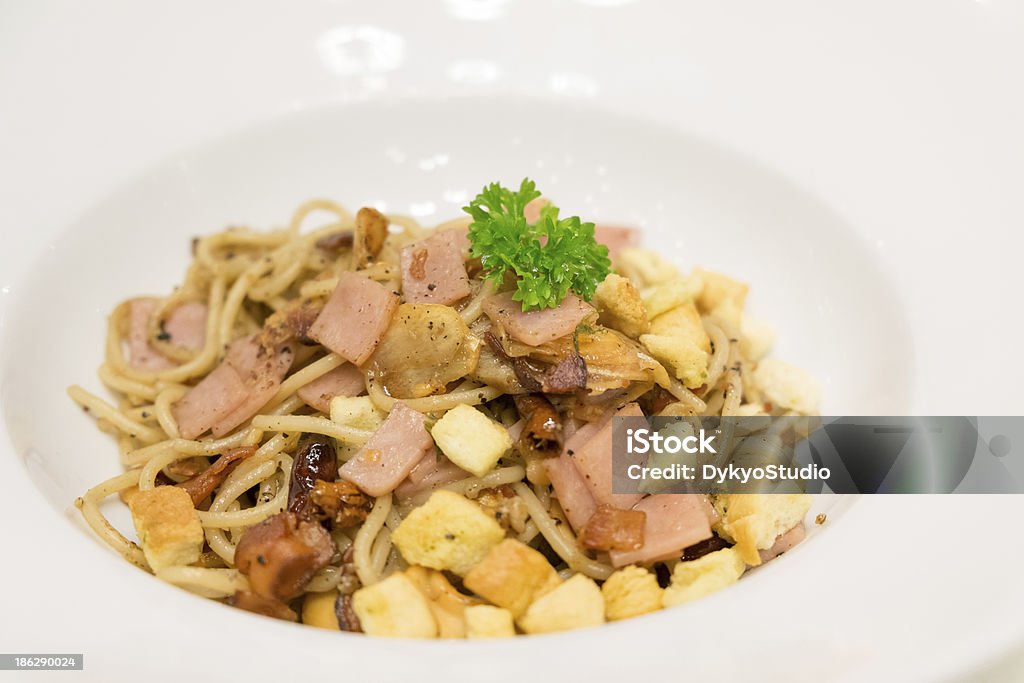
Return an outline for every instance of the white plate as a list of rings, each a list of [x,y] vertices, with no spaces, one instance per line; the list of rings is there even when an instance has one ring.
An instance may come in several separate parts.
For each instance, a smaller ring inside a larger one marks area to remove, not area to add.
[[[688,266],[697,262],[733,272],[753,283],[752,305],[780,331],[778,354],[810,369],[825,382],[826,411],[838,413],[1021,413],[1021,361],[1008,341],[1021,333],[1021,316],[1005,313],[1023,211],[1009,202],[1021,171],[1020,95],[995,76],[1018,55],[1010,7],[966,3],[920,12],[859,4],[842,15],[819,8],[768,12],[751,2],[742,16],[703,6],[608,2],[540,4],[453,0],[386,9],[331,3],[290,8],[285,16],[258,2],[216,12],[183,6],[156,17],[131,4],[49,13],[47,3],[24,5],[1,27],[0,62],[20,67],[0,75],[4,198],[0,366],[6,434],[0,471],[9,491],[0,501],[9,544],[26,560],[4,564],[4,650],[85,652],[91,679],[130,679],[141,667],[161,678],[192,671],[289,675],[304,670],[397,680],[435,670],[451,679],[664,672],[700,678],[934,678],[961,675],[1024,640],[1024,595],[1014,575],[1024,556],[1014,525],[1024,509],[1019,497],[925,497],[820,501],[831,521],[800,548],[718,596],[687,607],[595,631],[489,645],[387,642],[341,637],[252,617],[182,594],[125,565],[86,535],[68,504],[84,488],[116,471],[115,450],[63,396],[70,381],[95,387],[104,316],[116,301],[133,292],[164,292],[182,276],[189,236],[232,224],[280,225],[297,202],[314,195],[419,215],[424,222],[449,217],[484,181],[531,176],[569,211],[646,227],[647,241]],[[945,54],[946,38],[964,49],[955,61]]]

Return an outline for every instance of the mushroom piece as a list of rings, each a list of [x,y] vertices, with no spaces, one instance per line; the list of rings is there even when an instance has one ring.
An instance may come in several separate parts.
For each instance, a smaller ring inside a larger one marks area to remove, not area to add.
[[[381,212],[369,207],[364,207],[357,211],[353,241],[353,262],[356,269],[362,269],[371,262],[382,249],[388,233],[388,220]]]

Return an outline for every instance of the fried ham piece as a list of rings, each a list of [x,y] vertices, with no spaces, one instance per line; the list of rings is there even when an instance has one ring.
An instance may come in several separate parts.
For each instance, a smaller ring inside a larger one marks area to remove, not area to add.
[[[612,550],[633,551],[640,549],[644,543],[644,529],[647,515],[642,511],[629,509],[620,509],[608,504],[601,504],[596,510],[584,526],[579,536],[579,541],[583,547],[592,550],[608,551]]]
[[[286,511],[274,515],[247,530],[238,543],[235,555],[235,563],[238,570],[248,577],[252,591],[260,596],[285,602],[299,595],[316,572],[328,564],[335,552],[335,545],[329,534],[319,523],[303,520],[293,512]]]

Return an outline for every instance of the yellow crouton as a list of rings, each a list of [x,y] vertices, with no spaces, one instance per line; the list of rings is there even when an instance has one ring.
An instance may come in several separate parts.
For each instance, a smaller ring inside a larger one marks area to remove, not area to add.
[[[137,492],[129,498],[129,507],[144,555],[154,573],[171,566],[192,564],[199,559],[204,541],[204,535],[199,516],[188,493],[184,489],[174,486],[160,486],[152,489]]]
[[[653,573],[641,567],[629,566],[614,572],[602,585],[601,590],[605,603],[605,616],[611,621],[630,618],[658,610],[662,607],[662,596],[663,590],[658,584],[657,579]]]
[[[489,605],[479,605],[466,608],[464,613],[466,635],[468,639],[502,638],[515,636],[515,631],[512,614],[506,609]]]
[[[677,268],[657,253],[649,250],[638,248],[627,248],[620,251],[615,260],[616,270],[623,275],[633,281],[636,286],[642,288],[679,278],[679,272]]]
[[[743,313],[740,318],[740,349],[744,357],[750,360],[757,361],[764,357],[771,348],[775,340],[775,334],[771,326],[764,322]]]
[[[522,615],[533,601],[559,584],[560,580],[554,569],[541,553],[515,539],[506,539],[493,547],[485,559],[464,576],[464,586],[494,604],[507,609],[516,617]]]
[[[745,570],[745,564],[739,553],[733,548],[726,548],[708,554],[696,560],[678,563],[673,571],[671,584],[665,590],[663,596],[663,607],[670,607],[698,599],[720,590],[736,582]]]
[[[370,431],[376,431],[385,420],[386,414],[375,407],[369,396],[351,397],[338,396],[331,399],[330,406],[330,412],[331,420],[340,425]]]
[[[748,285],[717,272],[696,268],[694,272],[699,276],[703,284],[697,299],[698,307],[702,313],[710,313],[724,305],[732,305],[737,313],[743,310],[748,290]]]
[[[582,574],[577,574],[533,602],[518,622],[520,626],[527,634],[548,633],[600,625],[604,623],[604,601],[600,589],[593,580]]]
[[[459,467],[480,477],[495,467],[498,461],[513,445],[512,441],[507,429],[470,405],[461,404],[446,412],[436,423],[431,431],[432,437],[445,456]]]
[[[633,339],[649,331],[650,325],[649,319],[639,292],[630,280],[617,274],[613,273],[597,286],[592,302],[599,312],[599,322],[603,325],[619,331]]]
[[[685,278],[677,278],[643,289],[641,293],[645,309],[648,315],[652,319],[677,307],[693,300],[700,290],[701,282],[698,278],[692,276]]]
[[[768,358],[759,362],[753,373],[753,381],[765,399],[780,408],[804,413],[816,412],[821,392],[820,387],[815,378],[805,371],[775,358]]]
[[[336,610],[336,602],[339,594],[336,589],[322,592],[309,592],[304,597],[301,612],[302,623],[323,629],[339,631],[340,627]]]
[[[475,503],[455,493],[443,489],[433,493],[425,504],[411,511],[394,532],[392,540],[407,562],[439,570],[450,570],[461,576],[485,558],[491,549],[505,537],[505,532],[496,520]]]
[[[756,566],[762,563],[758,551],[770,548],[778,537],[800,523],[810,508],[812,501],[811,496],[801,493],[777,494],[732,494],[718,497],[714,504],[720,515],[719,527],[726,537],[736,542],[735,548],[747,565]]]
[[[411,580],[402,573],[397,573],[379,582],[357,590],[352,597],[352,605],[363,631],[369,635],[388,637],[433,638],[437,636],[437,626],[426,597],[419,591]]]
[[[466,636],[464,611],[469,606],[481,604],[480,600],[461,593],[454,588],[442,572],[413,565],[403,572],[427,599],[438,628],[438,636],[442,638],[462,638]]]
[[[709,354],[711,350],[710,340],[695,304],[691,301],[688,301],[656,317],[651,323],[650,333],[655,335],[676,337],[689,340]]]
[[[676,337],[648,334],[640,337],[640,341],[656,359],[670,366],[674,370],[676,377],[682,381],[687,388],[699,388],[707,379],[707,374],[709,354],[692,341]]]

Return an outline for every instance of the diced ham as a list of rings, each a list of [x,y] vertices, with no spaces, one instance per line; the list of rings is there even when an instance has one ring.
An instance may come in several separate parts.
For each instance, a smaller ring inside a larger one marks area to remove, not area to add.
[[[622,509],[630,509],[641,499],[642,494],[613,494],[612,439],[613,421],[607,417],[597,423],[591,423],[581,428],[566,442],[565,451],[581,474],[598,504],[609,504]],[[615,417],[643,417],[643,412],[636,403],[629,403],[614,414]]]
[[[130,302],[128,340],[129,361],[133,367],[143,370],[156,371],[164,370],[174,367],[176,363],[164,356],[156,349],[149,344],[147,334],[150,317],[160,302],[158,298],[147,297],[135,299]],[[185,348],[198,349],[204,345],[207,313],[207,305],[200,303],[187,303],[175,308],[166,319],[163,330],[168,336],[171,343]]]
[[[531,200],[524,208],[524,216],[528,224],[535,224],[540,218],[541,209],[550,204],[550,201],[542,197]]]
[[[405,479],[416,465],[434,444],[425,427],[425,416],[398,401],[384,422],[355,456],[340,468],[339,473],[342,478],[355,484],[363,491],[376,498],[391,492]]]
[[[390,324],[399,303],[399,297],[379,283],[355,272],[345,272],[340,275],[338,284],[321,312],[309,330],[309,337],[356,365],[362,365],[371,355]]]
[[[806,531],[802,523],[798,525],[778,537],[773,545],[768,550],[759,550],[759,555],[762,563],[767,562],[790,550],[804,540],[806,536]]]
[[[239,404],[212,425],[211,430],[214,436],[219,437],[228,433],[257,413],[275,394],[293,362],[294,358],[292,347],[288,344],[279,345],[272,353],[261,347],[254,336],[236,341],[230,346],[224,362],[232,366],[246,385],[246,396]]]
[[[469,280],[464,261],[463,242],[466,238],[465,233],[459,230],[443,230],[402,249],[401,257],[403,298],[408,303],[452,304],[470,295]]]
[[[164,331],[168,334],[170,343],[183,348],[197,350],[202,348],[205,344],[208,309],[206,304],[198,302],[189,302],[174,308],[168,316],[164,325]]]
[[[586,482],[568,455],[564,452],[559,456],[545,460],[544,465],[559,503],[573,529],[579,532],[586,524],[597,508],[597,504],[592,495]]]
[[[405,500],[422,492],[435,490],[448,484],[470,477],[470,473],[463,470],[449,460],[437,457],[436,450],[431,449],[417,465],[407,478],[395,490],[396,497],[401,500]]]
[[[365,392],[365,381],[362,371],[357,367],[347,362],[298,389],[297,394],[308,405],[321,412],[329,413],[331,399],[337,396],[357,396]]]
[[[596,313],[594,308],[570,292],[558,307],[536,311],[523,312],[521,303],[512,299],[512,293],[506,292],[489,297],[483,304],[483,309],[493,322],[499,325],[511,336],[521,342],[533,346],[537,346],[572,333],[581,322]]]
[[[175,366],[173,362],[161,354],[148,343],[147,331],[150,316],[160,300],[156,298],[138,298],[131,301],[129,306],[128,347],[130,365],[140,370],[157,371],[168,369]]]
[[[598,243],[607,246],[609,250],[609,255],[614,258],[620,251],[627,248],[639,246],[640,242],[640,232],[634,228],[618,226],[604,225],[597,225],[595,228],[595,238]]]
[[[208,431],[211,427],[245,400],[247,388],[235,369],[224,362],[208,374],[178,401],[172,405],[172,413],[177,423],[181,436],[187,439],[194,439]]]
[[[645,512],[644,543],[640,549],[631,551],[610,551],[610,557],[613,565],[619,567],[636,563],[646,563],[678,557],[683,549],[711,537],[712,533],[706,510],[706,497],[698,494],[657,494],[644,498],[632,509]]]
[[[273,396],[291,365],[294,353],[289,345],[281,345],[272,354],[261,348],[254,335],[233,341],[223,362],[186,393],[181,399],[171,406],[182,437],[193,439],[212,429],[215,436],[224,435],[252,416]]]
[[[413,484],[419,484],[428,474],[437,470],[439,466],[438,454],[436,446],[429,448],[406,478]]]

